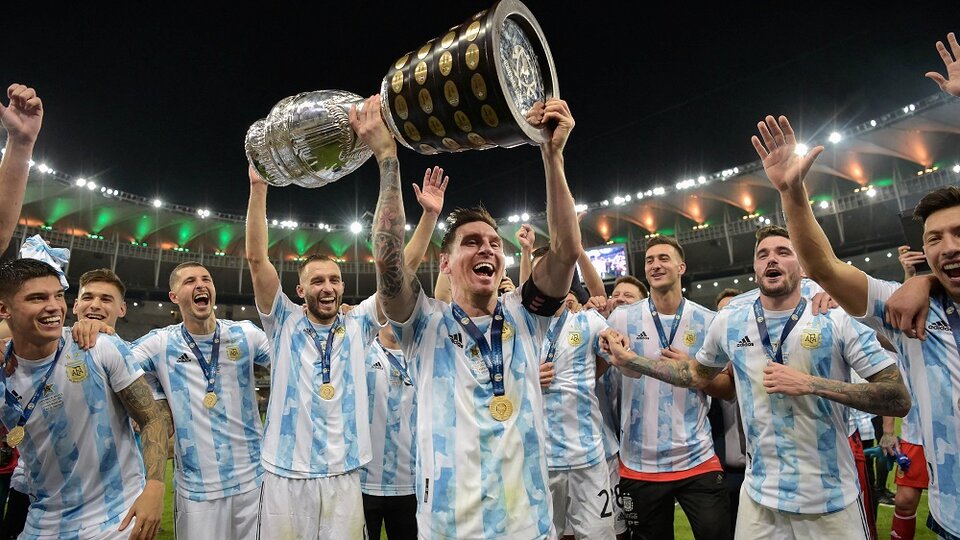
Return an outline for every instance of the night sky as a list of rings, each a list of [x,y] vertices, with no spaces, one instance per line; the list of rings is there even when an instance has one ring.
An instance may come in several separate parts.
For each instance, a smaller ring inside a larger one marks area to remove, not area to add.
[[[247,10],[234,3],[229,11],[166,3],[108,9],[77,3],[53,9],[32,6],[18,15],[5,15],[0,83],[22,82],[35,87],[45,103],[46,118],[34,158],[60,171],[148,197],[239,214],[245,213],[247,185],[243,139],[248,126],[286,95],[325,88],[349,90],[365,96],[375,92],[392,61],[491,4],[482,0],[451,2],[277,2]],[[749,141],[758,120],[767,113],[788,113],[804,140],[824,140],[831,130],[857,124],[939,91],[922,73],[944,68],[933,44],[950,30],[960,31],[960,12],[950,3],[902,3],[898,6],[766,3],[762,6],[737,7],[718,3],[708,11],[678,2],[653,7],[629,2],[548,2],[529,0],[528,4],[544,30],[558,69],[561,96],[570,103],[577,125],[566,151],[568,180],[577,201],[589,202],[722,169],[757,159]],[[440,163],[452,177],[446,208],[484,202],[496,216],[544,209],[542,165],[534,147],[422,157],[401,147],[401,169],[406,183],[420,180],[425,167]],[[377,172],[372,160],[354,174],[316,191],[293,187],[270,190],[269,213],[303,221],[347,223],[376,205]],[[405,193],[408,211],[419,216],[411,189]]]

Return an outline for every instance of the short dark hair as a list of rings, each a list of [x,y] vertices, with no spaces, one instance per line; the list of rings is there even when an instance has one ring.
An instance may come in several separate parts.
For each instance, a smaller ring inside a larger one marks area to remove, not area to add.
[[[681,263],[685,261],[685,254],[683,249],[679,243],[675,238],[668,236],[658,236],[653,237],[647,241],[645,251],[656,245],[670,245],[679,253]]]
[[[0,265],[0,298],[10,300],[22,287],[29,280],[47,277],[53,277],[59,279],[59,274],[50,264],[34,259],[25,258],[10,261]]]
[[[169,276],[169,286],[172,292],[175,288],[177,283],[179,271],[186,268],[195,267],[200,267],[205,268],[201,263],[194,261],[188,261],[190,262],[185,262],[178,265],[172,270]]]
[[[452,212],[447,219],[447,230],[443,236],[440,246],[441,252],[449,254],[451,250],[451,245],[456,235],[457,229],[466,224],[473,222],[481,221],[488,224],[496,231],[498,231],[496,221],[482,205],[469,208],[458,208]]]
[[[88,271],[80,276],[79,283],[81,289],[90,283],[97,282],[103,282],[116,286],[120,293],[120,301],[125,297],[125,286],[117,274],[107,268],[101,268]]]
[[[613,288],[615,289],[619,284],[624,283],[630,284],[635,286],[639,289],[642,298],[646,298],[649,294],[647,289],[645,285],[638,279],[633,276],[628,275],[626,276],[621,276],[615,280]]]
[[[739,295],[744,292],[740,290],[735,288],[725,288],[717,295],[715,300],[715,304],[717,307],[722,300],[729,297],[734,297]]]
[[[788,239],[790,239],[789,233],[787,229],[778,225],[769,225],[759,228],[755,235],[756,239],[754,252],[755,251],[760,242],[769,237],[776,236],[782,237]]]
[[[913,214],[913,218],[918,221],[924,223],[930,215],[938,211],[956,206],[960,206],[960,188],[953,186],[948,186],[927,193],[919,202],[915,208]]]
[[[314,254],[307,257],[299,263],[298,268],[298,277],[302,277],[304,269],[311,263],[316,262],[331,262],[335,264],[339,267],[338,263],[330,257],[326,255],[318,254]]]

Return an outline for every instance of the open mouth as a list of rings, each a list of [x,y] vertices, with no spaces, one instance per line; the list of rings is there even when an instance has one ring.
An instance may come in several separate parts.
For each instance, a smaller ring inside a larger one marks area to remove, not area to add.
[[[949,263],[942,266],[943,272],[951,279],[956,279],[960,278],[960,262],[956,262],[952,263]]]
[[[493,277],[495,270],[494,266],[489,263],[483,262],[475,265],[472,270],[476,274],[482,276],[489,277]]]
[[[103,321],[105,318],[102,314],[96,313],[88,313],[83,316],[84,319]]]
[[[666,273],[662,272],[657,272],[659,273],[652,273],[650,277],[652,278],[650,279],[658,279],[666,276]]]
[[[62,322],[61,316],[57,315],[53,316],[44,317],[39,320],[40,325],[46,328],[58,328]]]
[[[764,277],[770,279],[775,279],[780,277],[784,274],[779,269],[771,268],[764,273]]]
[[[317,300],[319,306],[326,308],[333,308],[336,302],[336,298],[333,296],[326,296],[324,297],[319,297]]]
[[[205,292],[200,292],[195,294],[193,298],[193,302],[200,307],[205,307],[209,306],[210,302],[210,295]]]

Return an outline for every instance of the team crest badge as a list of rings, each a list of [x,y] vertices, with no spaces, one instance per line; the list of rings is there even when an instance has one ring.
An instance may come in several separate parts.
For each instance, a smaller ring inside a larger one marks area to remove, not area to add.
[[[340,337],[342,338],[345,334],[345,327],[343,326],[338,326],[334,332],[335,336]]]
[[[568,341],[569,345],[574,346],[579,346],[582,342],[582,337],[580,332],[568,332]]]
[[[504,321],[503,327],[501,337],[502,337],[502,341],[506,341],[512,338],[514,334],[514,330],[512,325],[508,322]]]
[[[800,340],[802,347],[806,349],[814,349],[820,347],[822,339],[819,331],[815,329],[806,329],[802,332]]]
[[[694,346],[697,340],[697,336],[695,332],[691,330],[689,330],[684,333],[683,342],[685,346],[690,347]]]
[[[240,358],[241,354],[240,347],[237,345],[229,345],[227,348],[227,355],[228,359],[232,361],[236,361]]]
[[[88,375],[86,364],[81,360],[66,364],[67,376],[69,381],[75,383],[81,382],[87,379]]]

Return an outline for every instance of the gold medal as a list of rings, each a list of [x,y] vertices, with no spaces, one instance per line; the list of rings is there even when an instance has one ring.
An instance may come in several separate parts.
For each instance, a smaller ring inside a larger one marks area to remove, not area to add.
[[[512,338],[514,334],[514,330],[512,325],[508,322],[504,322],[502,331],[501,336],[502,341],[506,341]]]
[[[335,393],[335,389],[333,385],[329,383],[325,383],[321,385],[319,393],[321,398],[325,400],[330,400],[334,397]]]
[[[11,447],[17,447],[21,443],[24,438],[25,434],[25,429],[21,426],[17,426],[9,431],[6,437],[7,444]]]
[[[511,401],[506,396],[501,395],[494,397],[490,404],[490,411],[493,418],[498,421],[502,422],[511,417],[513,410],[513,406]]]
[[[210,409],[214,407],[217,403],[218,399],[216,393],[211,391],[206,393],[203,399],[203,404],[206,408]]]

